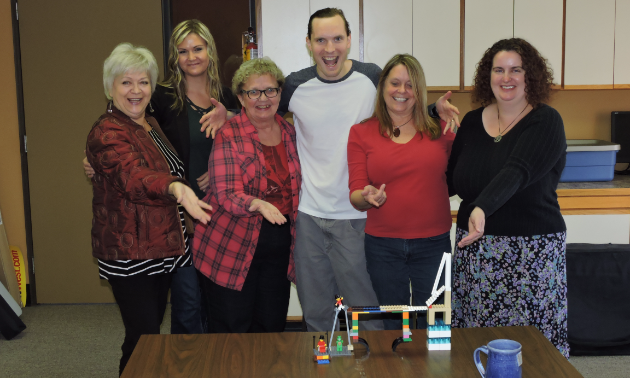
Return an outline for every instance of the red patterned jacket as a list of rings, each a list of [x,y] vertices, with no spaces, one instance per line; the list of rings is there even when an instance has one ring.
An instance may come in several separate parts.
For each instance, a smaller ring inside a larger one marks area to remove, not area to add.
[[[97,174],[92,178],[93,188],[93,213],[92,240],[93,256],[105,260],[131,259],[135,260],[160,258],[184,254],[183,232],[175,198],[168,194],[168,186],[175,181],[186,182],[171,175],[168,163],[144,128],[131,120],[127,115],[112,106],[112,113],[105,113],[97,120],[88,136],[85,155]],[[153,118],[146,118],[167,145],[174,150]]]
[[[220,129],[215,139],[209,162],[210,187],[204,200],[213,207],[214,212],[208,226],[197,223],[192,246],[194,266],[203,274],[217,284],[232,289],[240,291],[245,281],[257,244],[263,217],[259,212],[252,213],[248,211],[252,201],[257,198],[264,200],[267,181],[265,174],[265,160],[261,143],[256,130],[247,117],[245,112],[241,112]],[[291,180],[292,195],[291,232],[292,236],[290,258],[287,278],[295,283],[295,275],[293,253],[295,242],[295,220],[297,213],[302,176],[296,146],[296,136],[294,127],[276,114],[276,121],[280,125],[282,141],[286,149]]]

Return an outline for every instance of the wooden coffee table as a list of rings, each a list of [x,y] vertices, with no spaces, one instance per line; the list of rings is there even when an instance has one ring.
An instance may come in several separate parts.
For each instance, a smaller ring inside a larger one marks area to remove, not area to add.
[[[167,335],[146,335],[142,336],[122,376],[127,378],[134,377],[295,377],[462,377],[469,378],[480,377],[473,361],[473,353],[476,348],[495,339],[505,338],[515,340],[522,344],[523,362],[523,377],[583,377],[535,327],[513,327],[452,329],[452,351],[426,351],[426,330],[414,330],[413,341],[399,345],[396,352],[392,352],[391,343],[401,335],[401,331],[361,331],[360,336],[367,340],[370,346],[369,356],[363,344],[355,344],[355,356],[332,358],[329,365],[319,365],[313,362],[313,336],[318,337],[320,333],[304,332],[298,333],[241,334]]]

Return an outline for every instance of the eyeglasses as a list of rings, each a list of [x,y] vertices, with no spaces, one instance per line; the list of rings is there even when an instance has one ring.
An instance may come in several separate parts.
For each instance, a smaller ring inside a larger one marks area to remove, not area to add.
[[[279,92],[280,88],[278,87],[274,87],[276,88],[269,88],[262,90],[242,90],[241,93],[245,93],[251,99],[260,99],[263,93],[264,93],[267,98],[273,98],[277,96]]]

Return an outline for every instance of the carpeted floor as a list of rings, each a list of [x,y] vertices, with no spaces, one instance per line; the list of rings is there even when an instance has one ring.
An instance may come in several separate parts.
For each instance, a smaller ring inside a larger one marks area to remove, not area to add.
[[[85,378],[117,377],[120,348],[124,334],[122,322],[117,305],[104,304],[100,305],[42,305],[24,308],[22,318],[28,329],[9,342],[0,336],[0,377],[9,378],[54,377],[66,378],[77,377]],[[572,357],[571,362],[585,378],[625,378],[630,376],[630,355],[619,357]],[[166,320],[162,326],[162,333],[169,333],[170,309],[167,309]]]

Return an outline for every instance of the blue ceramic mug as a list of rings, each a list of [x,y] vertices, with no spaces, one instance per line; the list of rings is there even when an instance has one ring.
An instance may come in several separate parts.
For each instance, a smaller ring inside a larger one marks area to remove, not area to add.
[[[515,341],[506,339],[500,339],[489,342],[487,346],[483,346],[475,350],[474,355],[474,361],[480,373],[483,378],[521,378],[522,374],[522,361],[521,344]],[[487,367],[485,370],[480,360],[480,351],[488,355],[487,363]]]

